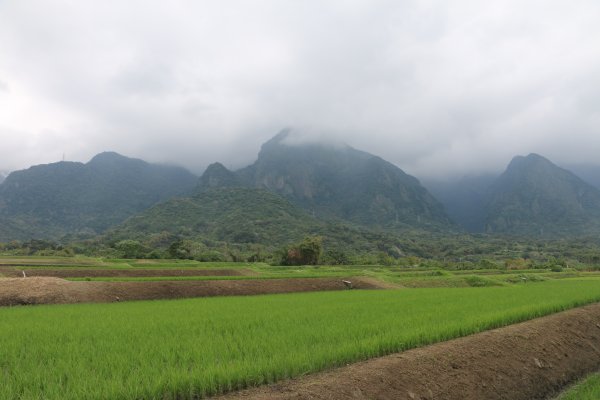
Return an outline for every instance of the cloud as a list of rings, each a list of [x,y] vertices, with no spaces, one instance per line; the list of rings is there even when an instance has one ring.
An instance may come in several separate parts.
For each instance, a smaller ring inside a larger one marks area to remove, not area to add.
[[[313,137],[327,137],[382,156],[417,176],[455,175],[500,169],[516,154],[538,152],[557,162],[597,161],[593,149],[600,148],[600,54],[597,50],[600,28],[596,21],[600,4],[591,0],[574,3],[538,1],[481,2],[472,0],[445,1],[329,1],[233,0],[224,2],[158,1],[107,2],[26,0],[0,4],[0,79],[10,91],[0,89],[0,142],[11,144],[0,146],[0,169],[12,169],[54,160],[65,152],[68,159],[85,161],[102,150],[112,150],[151,161],[179,163],[197,172],[216,160],[233,169],[253,162],[262,143],[287,126]]]

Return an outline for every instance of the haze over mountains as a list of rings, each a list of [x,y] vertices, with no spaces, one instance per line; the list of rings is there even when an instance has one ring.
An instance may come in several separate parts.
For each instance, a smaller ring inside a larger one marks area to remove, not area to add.
[[[167,232],[180,237],[197,236],[233,243],[284,243],[309,234],[321,234],[337,242],[358,243],[378,235],[398,235],[411,230],[452,233],[463,230],[476,233],[523,235],[539,237],[600,233],[600,190],[537,154],[515,157],[503,174],[467,177],[455,182],[426,182],[427,189],[415,178],[381,158],[342,144],[307,142],[294,142],[293,132],[283,131],[263,145],[254,164],[236,171],[230,171],[219,163],[211,164],[200,178],[182,168],[151,164],[112,153],[101,153],[87,163],[62,162],[38,166],[12,173],[0,186],[0,241],[37,238],[58,239],[64,235],[97,235],[109,230],[117,237],[146,237]]]
[[[600,189],[600,166],[588,164],[574,164],[572,165],[564,165],[563,167],[568,170],[572,172],[579,177],[589,184],[599,189]]]

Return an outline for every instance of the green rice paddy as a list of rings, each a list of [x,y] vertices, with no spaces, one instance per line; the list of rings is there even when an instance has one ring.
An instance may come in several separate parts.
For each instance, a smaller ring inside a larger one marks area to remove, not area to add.
[[[600,283],[597,279],[547,280],[525,285],[472,288],[455,288],[328,292],[259,296],[206,298],[182,300],[0,308],[0,399],[192,399],[275,381],[489,329],[600,300]]]

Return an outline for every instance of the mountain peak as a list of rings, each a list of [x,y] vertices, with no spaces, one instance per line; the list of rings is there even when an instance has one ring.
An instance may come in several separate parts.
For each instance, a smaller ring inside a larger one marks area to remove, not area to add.
[[[222,164],[218,162],[216,162],[209,165],[200,179],[199,186],[201,190],[218,187],[236,187],[241,186],[240,182],[235,173],[229,170]]]
[[[542,234],[579,233],[588,230],[597,230],[600,226],[600,191],[586,183],[569,171],[559,167],[547,159],[537,154],[530,154],[526,157],[520,156],[513,158],[506,170],[492,185],[487,207],[486,230],[492,232],[527,234]]]
[[[248,186],[262,188],[281,195],[314,214],[327,218],[339,218],[363,225],[401,230],[410,227],[449,227],[450,223],[441,206],[414,177],[407,175],[399,168],[378,157],[343,144],[321,138],[311,132],[306,133],[284,130],[263,145],[255,163],[237,172],[240,180]]]
[[[116,152],[112,151],[105,151],[107,152],[102,152],[94,156],[88,163],[92,165],[105,164],[110,164],[132,160],[131,158],[124,156]]]
[[[518,168],[526,168],[537,165],[555,166],[551,161],[544,157],[536,153],[531,153],[526,156],[521,156],[519,155],[514,157],[508,165],[507,169]]]
[[[276,135],[263,144],[259,153],[259,155],[269,151],[283,144],[283,142],[289,137],[291,133],[291,129],[283,129]]]

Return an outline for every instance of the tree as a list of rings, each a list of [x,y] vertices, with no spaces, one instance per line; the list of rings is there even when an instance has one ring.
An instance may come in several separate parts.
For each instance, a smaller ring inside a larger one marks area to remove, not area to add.
[[[116,249],[121,252],[121,256],[125,258],[144,258],[146,250],[144,246],[138,241],[134,240],[123,240],[115,244]]]
[[[311,236],[305,238],[301,243],[290,246],[284,250],[281,263],[283,265],[317,265],[323,253],[322,242],[322,237],[318,236]]]

